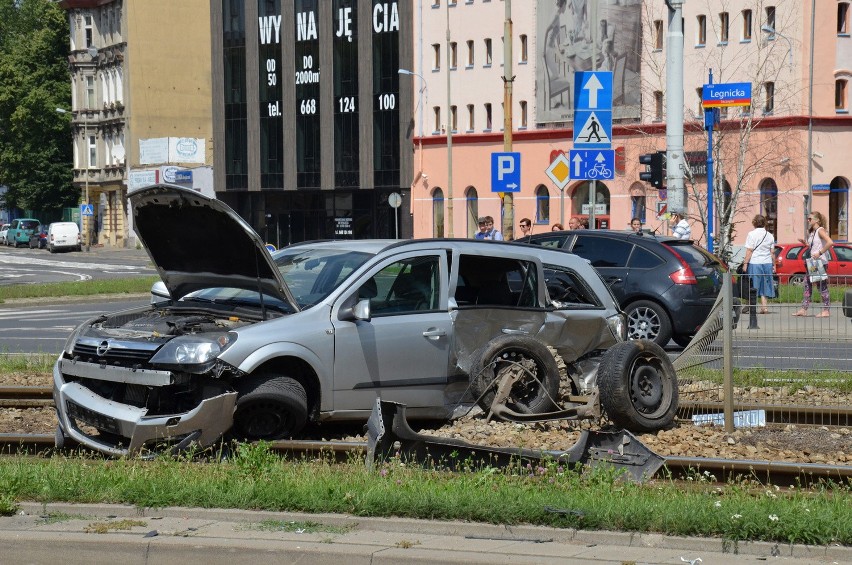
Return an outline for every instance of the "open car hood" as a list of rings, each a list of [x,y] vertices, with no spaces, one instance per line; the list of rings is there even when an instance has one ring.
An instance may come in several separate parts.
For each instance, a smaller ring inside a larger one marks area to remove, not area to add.
[[[173,299],[179,299],[196,290],[214,287],[229,287],[261,292],[290,304],[294,311],[300,310],[262,240],[244,219],[223,202],[203,195],[192,189],[166,184],[156,184],[129,193],[134,221],[134,228]]]

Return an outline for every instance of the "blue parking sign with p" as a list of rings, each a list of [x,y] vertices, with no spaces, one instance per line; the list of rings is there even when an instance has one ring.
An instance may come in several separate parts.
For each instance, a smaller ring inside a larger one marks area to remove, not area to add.
[[[519,152],[496,152],[491,154],[491,192],[520,192],[521,180],[521,158]]]

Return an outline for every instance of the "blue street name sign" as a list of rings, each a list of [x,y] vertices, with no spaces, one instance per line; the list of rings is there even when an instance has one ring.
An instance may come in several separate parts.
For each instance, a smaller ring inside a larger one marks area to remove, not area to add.
[[[84,216],[93,216],[93,206],[90,204],[82,204],[80,205],[81,215]]]
[[[611,180],[615,178],[615,151],[610,149],[573,149],[569,151],[570,171],[570,176],[572,180]]]
[[[520,192],[521,182],[521,157],[519,152],[495,152],[491,154],[491,192]]]
[[[724,83],[722,84],[707,84],[703,85],[702,94],[702,103],[705,108],[743,106],[749,106],[752,102],[752,87],[751,83]]]

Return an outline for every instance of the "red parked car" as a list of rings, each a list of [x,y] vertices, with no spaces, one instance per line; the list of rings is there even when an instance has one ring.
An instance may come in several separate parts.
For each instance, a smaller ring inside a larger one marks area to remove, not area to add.
[[[806,271],[803,255],[808,246],[799,243],[782,243],[775,246],[776,270],[782,284],[792,284],[799,285],[803,284]],[[830,284],[847,285],[852,285],[852,245],[844,243],[836,243],[829,251],[830,259],[826,268]]]

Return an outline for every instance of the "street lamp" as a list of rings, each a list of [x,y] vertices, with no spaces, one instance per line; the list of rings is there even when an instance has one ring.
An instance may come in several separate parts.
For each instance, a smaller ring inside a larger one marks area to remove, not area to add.
[[[767,40],[773,40],[776,35],[782,38],[788,43],[789,62],[791,69],[793,65],[793,56],[792,43],[790,39],[785,35],[778,32],[771,26],[765,24],[761,27],[761,31],[767,34]]]
[[[83,124],[83,132],[84,146],[86,149],[86,155],[84,159],[85,167],[84,174],[85,198],[84,205],[89,205],[89,186],[88,181],[89,175],[90,157],[88,153],[88,113],[84,111]],[[86,252],[90,252],[90,247],[89,228],[91,220],[85,223],[81,209],[81,218],[80,216],[81,229],[85,243]],[[58,107],[54,110],[61,114],[65,114],[70,113],[66,110]]]

